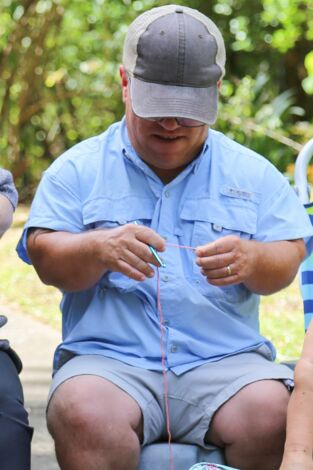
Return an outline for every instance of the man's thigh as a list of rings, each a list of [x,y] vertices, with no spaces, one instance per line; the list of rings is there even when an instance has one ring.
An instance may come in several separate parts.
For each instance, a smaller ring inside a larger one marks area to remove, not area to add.
[[[171,433],[174,441],[197,444],[203,447],[211,447],[205,441],[205,437],[215,414],[222,406],[242,389],[252,383],[263,380],[279,380],[292,379],[293,373],[288,367],[273,363],[257,353],[245,353],[202,365],[178,376],[171,372],[167,372],[168,388],[168,395]],[[161,372],[140,369],[116,360],[98,355],[90,356],[77,356],[66,363],[54,376],[49,395],[50,401],[52,396],[57,396],[56,392],[63,390],[62,396],[67,400],[70,395],[64,385],[75,377],[86,375],[98,376],[106,379],[128,395],[135,401],[141,410],[143,421],[143,445],[147,444],[166,437],[166,424],[163,377]],[[80,401],[90,400],[90,395],[87,389],[85,397],[80,397]],[[104,407],[109,402],[103,398]]]
[[[206,437],[212,424],[213,417],[228,403],[237,396],[251,384],[256,384],[257,394],[263,394],[263,388],[258,385],[264,380],[266,384],[273,381],[277,385],[282,397],[288,396],[287,389],[283,384],[284,380],[292,382],[293,371],[286,366],[268,360],[258,353],[251,352],[228,357],[218,361],[205,364],[194,369],[180,376],[169,375],[169,403],[172,439],[182,442],[197,444],[205,448],[210,446]],[[265,403],[269,393],[266,386],[263,395]],[[253,399],[254,395],[252,393],[251,402],[259,403],[257,399]]]

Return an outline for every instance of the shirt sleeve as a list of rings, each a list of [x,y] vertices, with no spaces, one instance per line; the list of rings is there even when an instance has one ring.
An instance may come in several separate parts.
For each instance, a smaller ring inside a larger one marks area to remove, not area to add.
[[[28,229],[36,227],[39,228],[44,228],[57,231],[64,231],[74,233],[78,233],[84,230],[83,220],[81,207],[80,186],[76,168],[72,161],[65,161],[62,165],[58,165],[57,170],[52,166],[44,174],[36,192],[31,208],[30,213],[21,238],[17,246],[17,251],[20,257],[26,262],[30,264],[31,262],[28,256],[26,246]]]
[[[265,174],[262,201],[260,205],[256,238],[261,241],[269,241],[290,240],[302,238],[305,240],[308,254],[312,251],[312,241],[310,240],[313,235],[313,227],[306,211],[295,192],[288,182],[274,167],[270,166]],[[274,192],[269,189],[276,188]]]
[[[7,198],[11,203],[14,209],[16,208],[18,201],[18,194],[15,186],[13,180],[12,174],[7,170],[0,168],[0,194],[1,194]]]

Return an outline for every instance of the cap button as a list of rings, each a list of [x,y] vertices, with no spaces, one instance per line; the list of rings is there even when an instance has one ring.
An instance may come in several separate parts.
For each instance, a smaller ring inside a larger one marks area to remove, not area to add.
[[[183,13],[183,8],[178,6],[177,6],[175,10],[176,13]]]

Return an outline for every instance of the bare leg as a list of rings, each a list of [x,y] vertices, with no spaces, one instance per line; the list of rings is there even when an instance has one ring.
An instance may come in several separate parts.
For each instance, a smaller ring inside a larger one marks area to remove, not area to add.
[[[284,457],[280,470],[292,470],[296,469],[307,470],[313,470],[313,461],[312,457],[313,447],[313,321],[310,326],[304,340],[303,351],[295,369],[295,388],[293,392],[288,406],[287,423],[287,434],[285,446]]]
[[[251,384],[245,387],[219,409],[214,416],[210,429],[207,435],[207,440],[225,449],[226,460],[228,464],[241,470],[277,470],[282,459],[285,436],[287,406],[289,399],[289,394],[286,388],[281,382],[273,380],[263,380]]]
[[[55,442],[56,453],[59,464],[62,470],[116,470],[123,469],[134,470],[138,467],[140,451],[140,441],[142,437],[142,418],[141,411],[136,401],[119,388],[103,378],[90,375],[85,375],[72,378],[59,386],[52,399],[48,411],[48,428]]]

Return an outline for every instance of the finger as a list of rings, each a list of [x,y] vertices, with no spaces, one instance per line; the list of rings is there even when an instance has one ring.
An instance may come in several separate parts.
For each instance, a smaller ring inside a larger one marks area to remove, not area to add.
[[[240,282],[238,274],[236,274],[222,278],[210,279],[212,278],[207,278],[208,283],[209,283],[214,286],[221,287],[230,285],[237,284]]]
[[[121,273],[125,275],[131,279],[138,281],[145,281],[146,277],[143,273],[139,271],[135,268],[130,265],[126,262],[122,260],[118,260],[117,267],[116,271]]]
[[[218,247],[216,242],[212,242],[207,244],[196,247],[195,252],[196,256],[199,258],[204,257],[208,257],[217,255],[219,247]]]
[[[134,253],[130,251],[127,251],[120,259],[129,265],[134,269],[137,271],[142,273],[146,277],[153,277],[154,275],[154,271],[148,263],[151,262],[149,256],[147,256],[143,259]]]
[[[206,277],[211,280],[216,279],[223,279],[227,277],[229,277],[235,274],[236,273],[234,264],[232,267],[229,265],[225,266],[225,264],[223,267],[216,269],[201,269],[201,273]]]
[[[201,257],[206,256],[211,256],[229,252],[233,250],[234,246],[239,242],[237,241],[241,238],[231,235],[223,237],[219,239],[204,245],[198,246],[195,251],[197,256]]]
[[[159,262],[159,258],[163,263],[162,258],[162,257],[158,255],[157,250],[152,250],[150,245],[144,242],[139,241],[137,238],[134,240],[130,240],[128,244],[128,250],[134,254],[140,259],[146,262],[147,263],[155,265],[156,267],[160,267],[161,263]]]
[[[201,267],[206,270],[214,269],[218,269],[226,266],[232,263],[233,262],[233,258],[232,253],[222,253],[224,254],[208,256],[201,257],[197,257],[195,261],[197,265]]]
[[[146,244],[151,246],[157,250],[162,252],[165,251],[166,246],[165,241],[161,236],[154,231],[148,227],[138,226],[136,226],[135,236],[137,240],[138,240]]]

